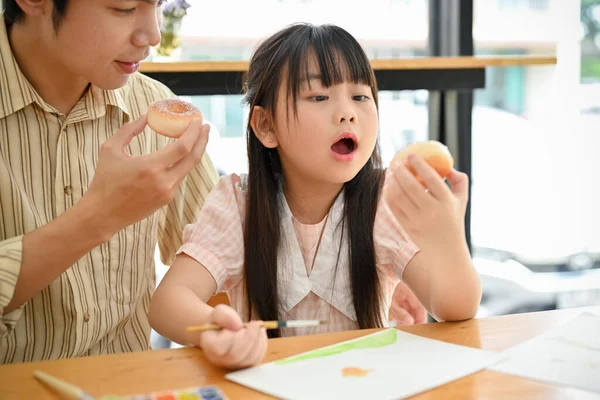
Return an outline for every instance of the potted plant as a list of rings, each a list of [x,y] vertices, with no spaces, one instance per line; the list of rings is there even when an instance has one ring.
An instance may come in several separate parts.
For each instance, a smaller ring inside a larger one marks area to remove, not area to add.
[[[156,48],[156,53],[158,56],[167,57],[171,56],[175,49],[179,48],[180,44],[179,32],[182,20],[187,14],[187,10],[191,5],[185,0],[173,0],[163,6],[162,12],[163,16],[163,22],[161,28],[161,42]]]

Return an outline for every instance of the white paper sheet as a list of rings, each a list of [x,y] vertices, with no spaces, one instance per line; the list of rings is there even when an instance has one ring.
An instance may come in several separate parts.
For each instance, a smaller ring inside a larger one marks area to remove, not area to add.
[[[585,312],[563,325],[542,334],[530,340],[508,349],[502,353],[504,360],[489,368],[500,372],[555,384],[570,386],[600,393],[600,316]]]
[[[498,361],[499,354],[467,347],[460,346],[421,337],[393,329],[388,329],[365,337],[316,350],[286,359],[225,375],[227,379],[274,396],[287,399],[398,399],[414,395],[479,371]],[[362,376],[343,376],[349,373]]]

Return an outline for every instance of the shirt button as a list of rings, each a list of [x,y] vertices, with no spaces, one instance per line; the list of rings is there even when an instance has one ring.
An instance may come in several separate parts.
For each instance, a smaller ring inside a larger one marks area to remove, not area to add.
[[[68,185],[64,187],[64,193],[69,196],[72,194],[72,187],[69,185]]]
[[[88,322],[90,319],[90,314],[87,312],[85,312],[83,316],[83,318],[84,322]]]

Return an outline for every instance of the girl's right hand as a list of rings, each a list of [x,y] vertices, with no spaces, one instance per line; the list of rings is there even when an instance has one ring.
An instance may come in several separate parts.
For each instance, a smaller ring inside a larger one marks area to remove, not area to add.
[[[223,330],[207,331],[202,333],[198,343],[207,359],[212,363],[218,366],[230,369],[241,369],[257,365],[263,360],[267,349],[267,336],[265,328],[261,327],[260,321],[252,321],[244,329],[241,317],[230,307],[222,304],[216,306],[210,314],[208,323],[215,324],[221,326]]]

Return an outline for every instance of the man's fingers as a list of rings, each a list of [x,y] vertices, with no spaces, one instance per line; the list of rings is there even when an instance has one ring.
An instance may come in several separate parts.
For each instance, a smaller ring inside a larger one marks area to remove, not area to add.
[[[122,126],[120,130],[110,139],[111,145],[114,145],[114,149],[119,149],[120,152],[130,143],[133,138],[144,130],[147,124],[147,119],[146,115],[142,115],[141,117],[134,121],[128,123]]]
[[[191,154],[195,147],[199,137],[203,136],[202,132],[207,132],[203,135],[207,137],[203,140],[208,140],[208,135],[209,125],[202,125],[199,120],[193,120],[181,136],[175,141],[169,144],[155,153],[145,156],[150,164],[162,166],[165,170]]]
[[[169,170],[169,177],[180,182],[193,168],[201,162],[208,142],[208,138],[210,127],[209,125],[203,125],[192,151],[187,156],[181,159],[171,166]]]

